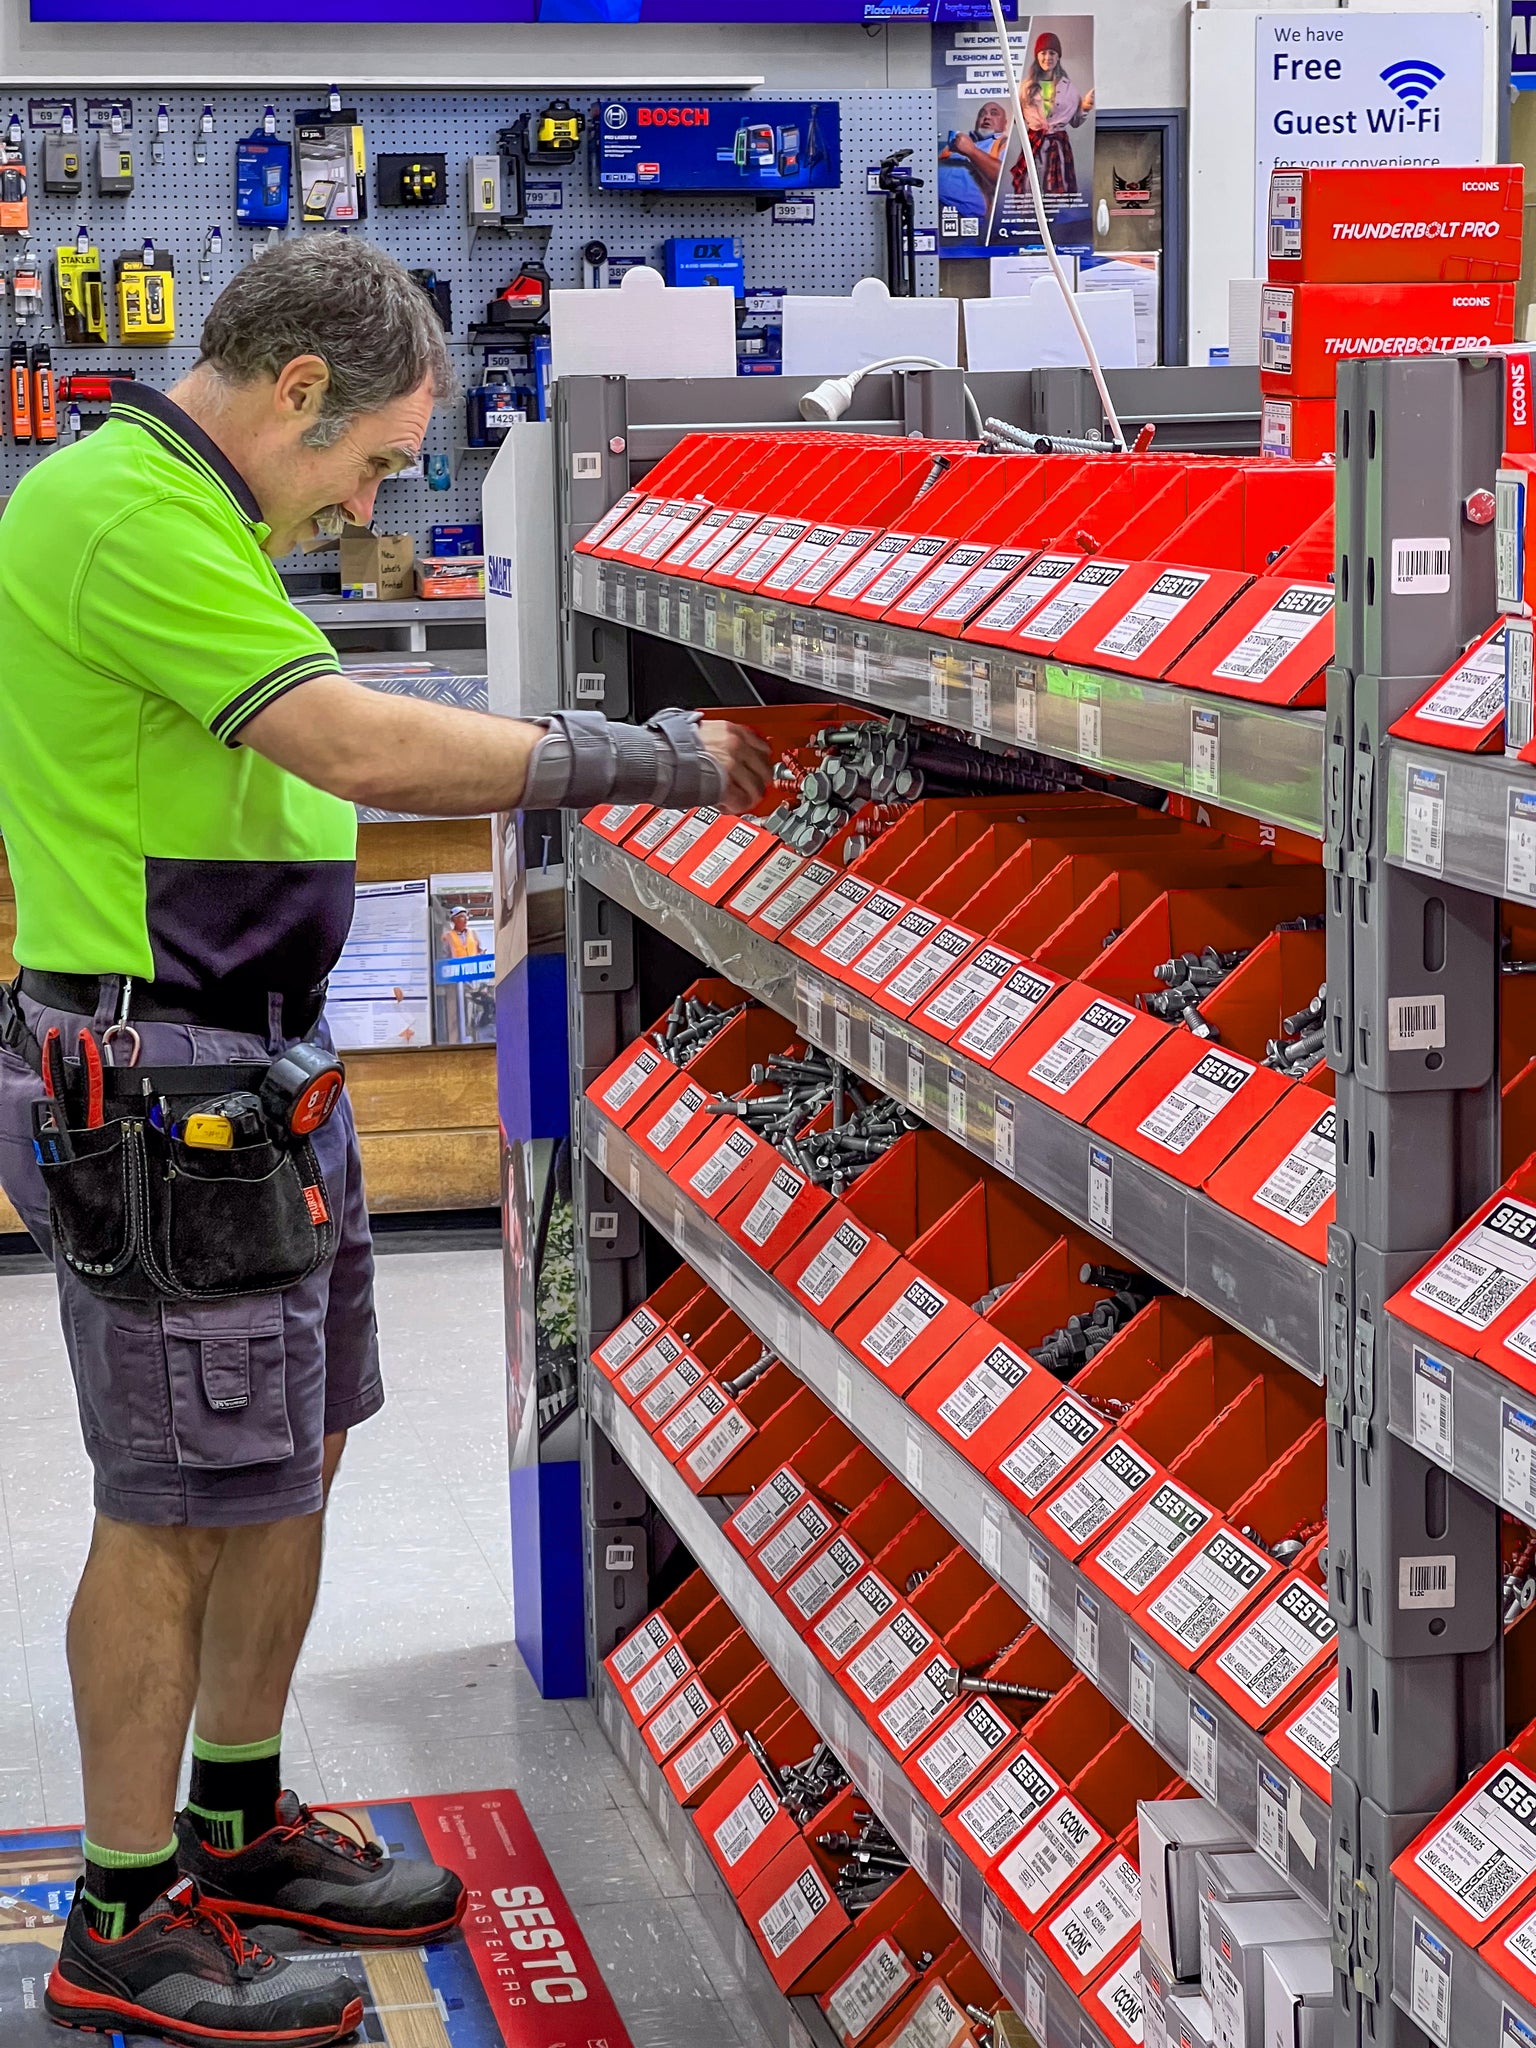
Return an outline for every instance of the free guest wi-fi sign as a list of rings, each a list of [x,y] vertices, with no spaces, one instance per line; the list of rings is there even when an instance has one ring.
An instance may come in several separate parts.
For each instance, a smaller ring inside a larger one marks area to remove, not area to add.
[[[1266,274],[1268,176],[1276,166],[1345,166],[1474,164],[1491,160],[1493,137],[1491,86],[1496,53],[1493,21],[1470,8],[1464,12],[1375,14],[1342,9],[1300,14],[1258,14],[1255,26],[1255,276]]]

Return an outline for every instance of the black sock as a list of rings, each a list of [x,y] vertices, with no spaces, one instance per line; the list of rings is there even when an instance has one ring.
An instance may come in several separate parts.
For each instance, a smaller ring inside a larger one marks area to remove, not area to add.
[[[215,1746],[194,1734],[191,1781],[186,1811],[199,1837],[212,1847],[227,1851],[243,1849],[276,1824],[276,1805],[281,1792],[280,1737],[235,1748]]]
[[[159,1855],[125,1857],[118,1852],[102,1849],[87,1841],[84,1845],[86,1860],[82,1903],[90,1929],[107,1939],[117,1939],[134,1930],[143,1911],[178,1880],[177,1845],[174,1841]]]

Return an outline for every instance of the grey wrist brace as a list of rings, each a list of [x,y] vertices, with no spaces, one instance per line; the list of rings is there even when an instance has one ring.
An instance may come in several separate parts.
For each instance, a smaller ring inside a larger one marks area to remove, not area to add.
[[[700,716],[694,711],[671,709],[660,712],[643,728],[609,721],[602,712],[560,710],[541,721],[547,729],[533,750],[520,807],[524,809],[586,808],[609,799],[687,808],[720,800],[726,786],[723,771],[702,746]]]

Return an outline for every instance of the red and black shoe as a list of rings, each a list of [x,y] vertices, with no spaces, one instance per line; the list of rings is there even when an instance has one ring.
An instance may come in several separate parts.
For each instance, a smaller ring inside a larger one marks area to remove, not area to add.
[[[462,1920],[469,1898],[462,1881],[453,1871],[424,1861],[392,1857],[363,1834],[355,1817],[344,1809],[312,1810],[286,1791],[277,1802],[276,1825],[240,1850],[222,1851],[204,1842],[185,1813],[176,1818],[179,1863],[223,1910],[238,1921],[291,1926],[318,1940],[342,1947],[411,1946],[449,1934]]]
[[[327,2048],[355,2033],[364,2019],[364,1995],[354,1979],[312,1959],[274,1956],[243,1936],[233,1920],[202,1897],[195,1882],[185,1876],[149,1907],[132,1931],[109,1941],[89,1927],[79,1888],[44,1995],[46,2013],[63,2027],[108,2034],[149,2035],[181,2048],[254,2048],[275,2043],[277,2048]]]

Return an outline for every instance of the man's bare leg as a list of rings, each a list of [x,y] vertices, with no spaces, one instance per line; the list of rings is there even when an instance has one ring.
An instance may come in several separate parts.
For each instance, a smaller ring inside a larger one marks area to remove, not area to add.
[[[302,1517],[230,1530],[211,1582],[203,1630],[188,1812],[196,1831],[216,1849],[243,1848],[272,1826],[281,1785],[281,1733],[292,1677],[317,1598],[322,1555],[324,1510]],[[327,1498],[346,1440],[344,1431],[325,1439],[323,1473]]]
[[[223,1530],[145,1527],[98,1516],[84,1573],[68,1620],[67,1643],[83,1772],[87,1839],[116,1852],[145,1856],[164,1850],[171,1837],[178,1772],[198,1683],[199,1652],[208,1594],[226,1534]]]

